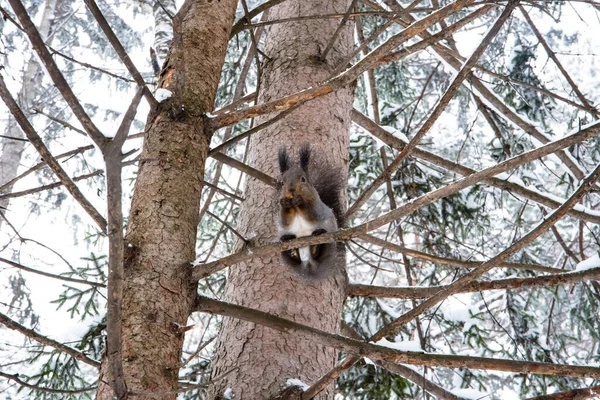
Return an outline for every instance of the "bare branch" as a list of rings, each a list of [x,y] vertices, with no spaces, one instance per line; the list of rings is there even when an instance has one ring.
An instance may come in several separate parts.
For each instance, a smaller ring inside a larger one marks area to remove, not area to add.
[[[228,156],[222,153],[215,153],[211,155],[213,158],[245,173],[248,175],[257,179],[272,187],[277,187],[278,181],[274,178],[273,178],[258,170]]]
[[[499,178],[491,177],[483,180],[487,184],[501,189],[510,191],[515,194],[526,198],[553,209],[559,207],[561,203],[537,191],[533,191],[515,183]],[[381,140],[389,146],[397,150],[402,150],[406,144],[402,141],[384,129],[359,111],[355,109],[351,112],[353,121],[374,136]],[[417,147],[412,152],[413,156],[464,176],[468,176],[477,172],[477,171],[456,163]],[[600,223],[600,216],[587,209],[579,209],[579,207],[569,211],[569,215],[579,219],[598,224]]]
[[[52,155],[32,126],[6,87],[3,77],[0,74],[0,96],[23,131],[28,139],[55,174],[65,186],[74,198],[91,217],[102,231],[106,233],[106,220],[85,197],[61,166]],[[14,2],[19,0],[10,0]]]
[[[329,52],[332,48],[339,34],[345,25],[351,13],[354,9],[358,0],[352,0],[352,1],[333,35],[330,39],[324,51],[320,56],[321,60],[325,60]]]
[[[99,368],[100,364],[99,362],[90,358],[82,352],[81,352],[54,340],[40,334],[31,329],[27,328],[13,320],[4,314],[0,312],[0,322],[8,328],[19,332],[31,339],[32,339],[44,345],[50,346],[67,354],[74,358],[94,367]]]
[[[78,394],[95,390],[98,388],[95,386],[85,388],[69,390],[46,388],[41,386],[30,384],[21,379],[19,374],[8,374],[0,371],[0,376],[6,378],[15,382],[21,386],[38,391],[50,393],[61,394]]]
[[[140,88],[143,88],[143,94],[152,108],[156,107],[158,103],[146,85],[146,83],[136,67],[131,60],[125,49],[112,29],[94,0],[83,0],[89,9],[119,57],[128,70],[129,72]]]
[[[578,283],[590,280],[595,280],[600,279],[600,268],[594,268],[588,270],[528,278],[511,278],[488,281],[473,281],[462,289],[459,293],[478,292],[490,290],[525,289]],[[439,291],[448,287],[446,286],[418,287],[386,287],[356,284],[350,284],[348,288],[349,295],[356,296],[410,299],[417,299],[430,297]]]
[[[282,111],[302,101],[307,101],[329,93],[352,82],[365,71],[371,68],[379,59],[398,46],[427,29],[449,15],[471,4],[475,0],[458,0],[416,22],[392,37],[372,51],[357,63],[343,73],[332,78],[317,87],[306,89],[291,95],[266,103],[222,114],[211,118],[208,124],[211,130],[215,130],[227,125],[235,123],[243,119],[250,118],[275,111]]]
[[[12,192],[0,195],[0,199],[11,198],[15,198],[36,193],[47,190],[50,190],[64,185],[63,181],[60,181],[34,188],[29,189],[17,192]],[[72,181],[75,182],[82,180],[88,179],[92,177],[102,175],[104,174],[104,170],[97,170],[87,174],[77,176],[72,178]]]
[[[291,113],[301,105],[305,102],[302,101],[297,103],[289,108],[281,112],[274,117],[253,128],[249,129],[245,132],[242,133],[230,139],[225,141],[213,149],[209,150],[209,156],[211,156],[218,152],[221,152],[226,149],[233,144],[238,142],[243,139],[249,137],[254,134],[281,120]]]
[[[142,95],[145,92],[145,88],[139,87],[122,119],[121,123],[113,139],[105,149],[105,153],[112,151],[120,155],[122,146],[128,136],[129,131],[136,114]],[[118,162],[121,163],[120,157],[119,158]]]
[[[370,339],[374,340],[378,340],[393,332],[399,327],[409,322],[414,318],[453,294],[458,292],[465,288],[471,282],[490,270],[498,266],[502,261],[521,250],[553,225],[566,214],[568,210],[576,204],[593,185],[600,176],[600,164],[584,180],[579,187],[562,206],[557,209],[538,225],[519,240],[509,247],[479,267],[460,278],[445,288],[421,303],[416,307],[401,316],[381,330]]]
[[[378,362],[377,364],[391,372],[410,380],[421,387],[426,391],[436,396],[440,399],[447,400],[459,400],[461,399],[437,385],[411,369],[407,367],[397,364],[385,362]],[[303,400],[309,400],[313,398],[346,369],[349,368],[348,361],[351,357],[347,357],[334,368],[316,382],[308,389],[303,394]],[[361,336],[342,320],[342,333],[354,339],[361,340]]]
[[[384,182],[386,177],[396,170],[408,155],[418,144],[437,120],[462,84],[481,55],[489,45],[513,10],[518,4],[516,0],[511,0],[497,20],[488,32],[477,48],[463,65],[430,115],[424,124],[388,167],[372,183],[358,198],[355,202],[348,210],[346,214],[346,219],[357,212],[360,208]]]
[[[88,134],[101,150],[108,140],[94,124],[81,105],[61,72],[55,62],[23,5],[20,0],[8,0],[14,11],[37,54],[44,64],[52,80],[73,112]],[[105,227],[101,229],[105,232]]]
[[[358,235],[359,238],[369,243],[415,258],[439,264],[462,268],[475,268],[481,266],[484,262],[472,261],[466,261],[430,255],[425,253],[392,243],[368,234],[363,233]],[[527,270],[554,273],[564,272],[560,269],[534,264],[527,264],[506,262],[502,262],[497,266],[501,268],[508,268],[522,270]]]
[[[394,349],[352,339],[339,335],[326,332],[257,310],[216,300],[203,296],[198,296],[196,304],[197,311],[217,314],[259,324],[281,332],[293,332],[301,334],[307,339],[319,344],[335,348],[353,354],[360,354],[360,357],[367,357],[374,360],[387,362],[417,365],[440,366],[451,368],[466,368],[495,370],[511,372],[584,377],[596,378],[600,377],[600,368],[584,366],[575,366],[534,362],[529,362],[466,356],[444,355],[425,353],[399,351]]]
[[[49,273],[25,266],[7,259],[0,257],[0,261],[11,266],[19,269],[25,271],[52,278],[64,281],[69,282],[88,285],[94,287],[99,287],[103,288],[107,286],[106,285],[96,282],[62,276]]]
[[[272,7],[285,1],[286,0],[270,0],[262,4],[249,11],[246,15],[238,20],[233,26],[230,35],[230,39],[235,36],[245,28],[245,23],[251,23],[251,19]]]

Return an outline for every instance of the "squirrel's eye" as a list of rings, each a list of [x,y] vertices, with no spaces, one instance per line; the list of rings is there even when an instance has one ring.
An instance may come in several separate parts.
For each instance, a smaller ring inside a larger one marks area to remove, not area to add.
[[[301,180],[302,182],[306,182],[306,178],[303,176],[302,175]]]

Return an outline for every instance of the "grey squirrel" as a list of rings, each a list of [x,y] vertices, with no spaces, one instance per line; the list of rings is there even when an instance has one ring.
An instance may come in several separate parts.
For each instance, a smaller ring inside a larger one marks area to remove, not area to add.
[[[288,241],[298,237],[316,235],[336,231],[342,226],[343,211],[340,202],[340,191],[342,187],[341,176],[338,170],[327,165],[312,165],[309,172],[311,149],[309,145],[303,145],[298,152],[298,164],[292,166],[290,158],[286,149],[280,148],[278,156],[280,170],[282,174],[279,200],[280,210],[278,221],[279,235],[281,241]],[[336,257],[344,248],[343,243],[325,243],[281,252],[283,262],[295,269],[303,275],[309,277],[323,277],[332,274],[336,267]]]

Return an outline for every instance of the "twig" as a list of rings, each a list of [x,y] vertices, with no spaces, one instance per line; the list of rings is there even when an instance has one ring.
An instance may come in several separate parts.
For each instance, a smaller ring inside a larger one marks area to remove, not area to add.
[[[530,190],[513,182],[494,177],[490,177],[483,180],[485,183],[504,190],[508,190],[513,193],[531,200],[550,208],[556,208],[560,206],[559,202],[539,192]],[[354,108],[352,112],[352,120],[364,129],[391,147],[397,150],[402,150],[406,144],[401,140],[391,134]],[[468,176],[477,172],[477,171],[441,157],[417,147],[413,150],[412,155],[420,159],[427,161],[463,176]],[[584,211],[574,209],[569,211],[569,215],[573,217],[595,223],[600,223],[600,216]]]
[[[209,211],[206,211],[208,215],[215,219],[225,227],[228,229],[236,236],[245,243],[248,243],[248,240],[229,224],[225,221],[223,220],[213,213]]]
[[[523,7],[519,6],[520,11],[526,20],[532,30],[544,48],[549,57],[551,58],[557,67],[561,72],[579,99],[589,112],[597,115],[597,111],[588,101],[570,76],[567,72],[554,53],[531,19],[529,15]]]
[[[51,278],[79,284],[83,284],[88,285],[94,287],[99,287],[103,288],[107,286],[105,284],[80,279],[65,277],[66,276],[57,275],[38,270],[33,268],[27,267],[23,265],[4,258],[0,257],[0,261],[11,266],[22,270]]]
[[[532,288],[553,286],[583,282],[587,280],[595,280],[600,278],[600,267],[588,270],[528,278],[511,278],[488,281],[473,281],[461,290],[460,293],[480,292],[490,290],[527,289]],[[375,297],[409,299],[418,299],[430,297],[439,291],[444,289],[448,286],[420,287],[386,287],[357,284],[350,284],[348,287],[348,294],[352,296]]]
[[[417,365],[440,366],[451,368],[463,368],[486,369],[513,372],[585,377],[596,378],[600,377],[600,368],[584,366],[576,366],[534,362],[528,362],[465,356],[443,355],[424,353],[399,351],[394,349],[352,339],[339,335],[326,332],[257,310],[216,300],[203,296],[198,296],[196,304],[197,311],[217,314],[259,324],[281,332],[293,332],[301,334],[307,339],[319,344],[335,348],[353,354],[379,361]]]
[[[475,268],[482,265],[484,262],[472,261],[467,261],[435,256],[431,255],[386,241],[371,235],[365,233],[357,235],[359,238],[371,244],[402,254],[419,259],[439,264],[462,268]],[[561,269],[534,264],[530,264],[503,262],[497,267],[523,270],[527,270],[554,273],[559,273],[563,271]]]
[[[388,167],[372,183],[357,199],[354,204],[350,207],[346,214],[347,219],[360,209],[385,180],[385,177],[389,175],[397,169],[406,157],[418,144],[443,112],[446,106],[460,87],[481,55],[496,35],[513,10],[518,4],[516,0],[511,0],[486,35],[477,48],[463,65],[430,115],[424,124]]]
[[[84,1],[117,54],[139,87],[143,88],[143,94],[152,108],[156,107],[158,103],[146,85],[146,83],[136,67],[131,60],[125,49],[112,29],[94,0],[84,0]]]
[[[277,122],[281,120],[291,113],[305,102],[300,102],[287,109],[281,112],[274,117],[253,128],[247,130],[247,131],[240,134],[222,143],[213,149],[210,150],[208,154],[211,156],[218,152],[221,152],[229,147],[235,143],[256,133]]]
[[[83,62],[73,58],[57,50],[50,46],[47,46],[52,53],[57,55],[69,61],[87,68],[97,71],[101,73],[127,82],[136,83],[136,81],[132,79],[121,76],[111,72],[105,69],[100,68],[88,63]]]
[[[237,99],[236,100],[234,96],[234,100],[231,103],[213,112],[212,114],[216,116],[235,109],[241,105],[255,100],[257,95],[255,91]]]
[[[292,22],[311,20],[320,19],[338,19],[342,18],[347,14],[335,13],[331,13],[329,14],[323,14],[299,16],[295,17],[283,18],[275,20],[263,21],[255,23],[251,23],[240,26],[240,31],[254,28],[267,26]],[[349,17],[364,16],[388,16],[394,14],[388,11],[365,11],[361,12],[353,12],[349,13]]]
[[[225,190],[207,181],[203,181],[203,184],[208,187],[215,190],[224,195],[238,201],[243,202],[245,199],[235,194]]]
[[[245,173],[248,175],[257,179],[272,187],[277,187],[278,183],[277,180],[258,170],[228,156],[222,153],[214,153],[211,157]]]
[[[322,84],[314,88],[309,88],[273,101],[255,106],[229,112],[210,118],[208,124],[210,130],[214,130],[237,122],[241,120],[258,116],[275,111],[281,111],[301,101],[308,101],[332,92],[340,87],[344,87],[353,81],[361,74],[372,67],[382,57],[390,51],[428,28],[442,19],[475,1],[473,0],[458,0],[427,16],[411,25],[399,33],[393,36],[375,49],[353,66],[342,73],[326,81]]]
[[[44,345],[50,346],[67,354],[74,358],[94,367],[99,368],[101,363],[90,358],[82,352],[81,352],[63,344],[40,334],[31,329],[29,329],[14,321],[4,314],[0,312],[0,323],[1,323],[11,330],[15,330],[32,339]]]
[[[56,182],[38,187],[17,192],[12,192],[0,195],[0,199],[11,198],[15,198],[48,190],[63,186],[65,184],[61,181]],[[77,176],[72,178],[72,181],[75,182],[104,174],[104,170],[97,170],[87,174]]]
[[[91,217],[102,231],[106,233],[106,220],[85,197],[61,166],[52,155],[28,120],[8,90],[2,77],[0,74],[0,96],[23,131],[30,142],[70,193],[74,198]],[[11,0],[12,3],[17,0]]]
[[[352,0],[351,3],[335,31],[333,35],[330,39],[325,49],[320,56],[321,60],[325,61],[327,56],[329,52],[332,48],[336,41],[339,34],[345,25],[352,11],[355,7],[357,0]]]
[[[247,20],[251,21],[252,18],[274,6],[287,0],[270,0],[262,4],[249,11],[246,15],[238,20],[233,26],[230,35],[230,39],[237,35],[241,30],[245,29],[244,24]]]
[[[19,374],[8,374],[0,371],[0,376],[8,379],[13,381],[22,386],[38,391],[50,393],[61,394],[68,394],[72,395],[92,391],[97,389],[97,386],[94,386],[85,388],[69,390],[63,389],[59,389],[47,388],[36,385],[30,384],[26,382],[21,379]]]
[[[36,52],[41,60],[44,64],[54,84],[88,134],[101,150],[109,139],[105,137],[92,121],[79,102],[79,101],[56,64],[40,35],[20,0],[9,0],[9,2]],[[105,232],[105,227],[101,229]]]

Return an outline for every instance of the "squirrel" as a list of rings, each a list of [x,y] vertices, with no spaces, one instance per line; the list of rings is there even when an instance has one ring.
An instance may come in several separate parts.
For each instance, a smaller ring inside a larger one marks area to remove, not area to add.
[[[282,176],[280,184],[280,210],[278,222],[280,241],[286,241],[305,236],[318,235],[339,230],[342,225],[343,212],[340,202],[340,191],[342,187],[341,176],[338,170],[327,165],[313,165],[309,172],[311,149],[309,145],[303,145],[298,152],[298,165],[292,166],[287,150],[283,147],[279,150],[278,157],[279,165]],[[336,269],[336,257],[344,248],[343,243],[326,243],[281,252],[282,261],[307,277],[324,277],[332,274]]]

